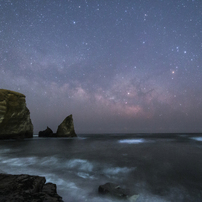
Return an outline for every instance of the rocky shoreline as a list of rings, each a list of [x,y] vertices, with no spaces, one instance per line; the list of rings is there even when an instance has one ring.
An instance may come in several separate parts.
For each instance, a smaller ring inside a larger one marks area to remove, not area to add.
[[[55,184],[51,183],[46,183],[46,181],[45,177],[36,176],[21,174],[23,175],[14,175],[1,173],[0,176],[0,201],[5,202],[24,202],[22,201],[31,202],[63,202],[62,197],[57,194],[57,188]]]
[[[57,188],[56,184],[50,183],[46,183],[46,178],[42,176],[23,174],[12,174],[0,173],[0,201],[3,202],[25,202],[23,201],[30,202],[63,202],[62,197],[57,194]],[[102,198],[102,196],[126,201],[135,202],[138,197],[138,194],[130,193],[130,189],[124,188],[119,185],[112,182],[107,183],[99,186],[98,188],[98,192]]]
[[[46,181],[45,177],[40,176],[28,175],[24,174],[18,175],[14,175],[10,174],[0,173],[0,201],[5,202],[25,202],[23,201],[30,202],[63,202],[62,197],[57,194],[57,189],[56,184],[50,183],[46,183]],[[113,183],[107,183],[99,186],[98,191],[101,195],[106,195],[117,198],[118,199],[129,199],[130,202],[135,202],[138,197],[138,195],[134,195],[130,194],[130,190],[121,188],[120,186]]]

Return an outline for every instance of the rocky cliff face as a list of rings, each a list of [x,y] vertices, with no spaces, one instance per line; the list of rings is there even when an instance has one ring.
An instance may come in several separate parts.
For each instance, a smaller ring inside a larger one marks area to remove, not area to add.
[[[77,137],[76,133],[75,133],[73,121],[72,115],[70,115],[66,117],[63,121],[58,127],[56,134],[57,137]]]
[[[24,95],[20,93],[8,90],[2,89],[0,89],[0,139],[15,138],[28,138],[33,137],[33,126],[30,117],[30,113],[26,105],[25,95]]]

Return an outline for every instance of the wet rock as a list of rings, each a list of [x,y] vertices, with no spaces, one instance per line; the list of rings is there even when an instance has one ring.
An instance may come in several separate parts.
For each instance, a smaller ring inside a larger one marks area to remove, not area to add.
[[[55,184],[49,183],[45,184],[46,179],[45,178],[45,177],[26,175],[16,175],[4,174],[0,174],[0,201],[9,202],[21,202],[25,201],[34,202],[63,202],[62,197],[60,197],[57,193]]]
[[[40,137],[53,137],[54,135],[52,130],[48,127],[47,128],[47,129],[43,131],[40,131],[38,135]]]
[[[139,195],[133,195],[129,197],[129,202],[136,202],[137,198],[138,200]]]
[[[56,134],[57,137],[77,137],[76,133],[75,133],[73,121],[72,115],[70,115],[66,117],[63,121],[58,127]]]
[[[109,194],[109,195],[121,198],[128,198],[130,194],[130,191],[128,189],[124,189],[119,186],[119,185],[112,183],[108,182],[110,183],[103,184],[105,185],[100,185],[98,189],[98,192],[102,194]]]
[[[107,195],[121,199],[127,199],[131,202],[135,202],[138,197],[138,195],[135,195],[131,194],[129,189],[126,189],[122,188],[117,184],[112,183],[108,182],[108,183],[99,186],[98,191],[100,194]]]
[[[8,90],[2,89],[0,89],[0,139],[19,138],[29,138],[33,137],[33,126],[30,117],[30,113],[26,105],[25,95],[24,95],[20,93]]]

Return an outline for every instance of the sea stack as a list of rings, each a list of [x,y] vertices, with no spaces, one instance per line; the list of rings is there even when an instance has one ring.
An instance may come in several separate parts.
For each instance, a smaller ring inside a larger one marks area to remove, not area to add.
[[[38,136],[41,137],[54,137],[54,134],[52,130],[48,127],[47,128],[47,129],[43,131],[39,131],[39,132]]]
[[[26,106],[26,104],[25,95],[22,94],[17,92],[3,89],[0,89],[0,139],[4,139],[15,138],[13,139],[20,138],[29,138],[33,137],[33,125],[30,118],[30,114],[29,110]]]
[[[73,121],[72,114],[68,116],[63,120],[63,121],[58,127],[56,134],[57,137],[77,137],[76,133],[75,133]]]

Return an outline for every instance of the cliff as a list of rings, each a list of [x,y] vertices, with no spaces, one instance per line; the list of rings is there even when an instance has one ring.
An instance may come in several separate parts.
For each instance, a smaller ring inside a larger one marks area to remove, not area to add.
[[[2,89],[0,89],[0,139],[17,138],[29,138],[33,137],[33,126],[30,117],[30,113],[26,105],[25,95],[24,95],[20,93],[8,90]]]

